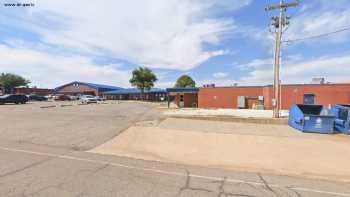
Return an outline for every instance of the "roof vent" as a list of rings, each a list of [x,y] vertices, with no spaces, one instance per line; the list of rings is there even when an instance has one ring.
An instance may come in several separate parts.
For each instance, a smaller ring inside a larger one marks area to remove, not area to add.
[[[215,84],[214,83],[212,84],[206,84],[202,86],[205,88],[215,88]]]
[[[319,77],[315,78],[312,78],[311,84],[325,84],[325,78],[323,77]]]

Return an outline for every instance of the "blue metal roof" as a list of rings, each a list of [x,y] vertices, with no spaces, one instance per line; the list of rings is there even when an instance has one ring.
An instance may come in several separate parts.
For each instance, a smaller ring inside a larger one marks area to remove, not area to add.
[[[104,94],[138,94],[142,92],[138,89],[134,88],[129,88],[127,89],[123,89],[111,91],[104,92]],[[167,92],[163,89],[155,88],[151,88],[153,89],[147,90],[146,89],[144,93],[165,93]]]
[[[199,90],[199,88],[195,88],[190,87],[186,88],[167,88],[166,90],[169,94],[169,92],[178,93],[197,93]]]
[[[76,81],[69,83],[58,87],[53,90],[56,91],[60,91],[58,90],[66,86],[74,84],[81,84],[86,85],[92,88],[96,89],[100,92],[104,92],[108,91],[117,90],[123,89],[123,88],[115,86],[106,85],[90,83]]]

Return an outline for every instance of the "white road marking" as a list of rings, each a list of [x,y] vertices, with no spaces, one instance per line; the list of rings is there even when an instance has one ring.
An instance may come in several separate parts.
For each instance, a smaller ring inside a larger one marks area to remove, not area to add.
[[[218,177],[207,176],[192,174],[188,175],[184,173],[181,173],[172,171],[168,171],[150,168],[145,168],[134,166],[126,165],[118,163],[111,162],[107,162],[95,160],[76,157],[72,156],[56,154],[47,153],[31,151],[11,148],[4,147],[0,147],[1,150],[12,152],[17,152],[35,155],[52,157],[57,158],[85,162],[112,166],[143,171],[156,173],[161,174],[177,176],[185,177],[188,176],[195,178],[197,178],[214,181],[222,181],[224,178]],[[331,192],[327,191],[311,189],[310,188],[296,187],[288,187],[288,189],[299,191],[314,193],[324,194],[336,196],[346,197],[350,197],[350,194],[346,193]],[[266,185],[263,183],[257,182],[247,181],[236,179],[225,179],[226,182],[237,183],[242,183],[255,185],[262,186]],[[280,188],[285,188],[285,187],[273,184],[269,184],[269,187]]]

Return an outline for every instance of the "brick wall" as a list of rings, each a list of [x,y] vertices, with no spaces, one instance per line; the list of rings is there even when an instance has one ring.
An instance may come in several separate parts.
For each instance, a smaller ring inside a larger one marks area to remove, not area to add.
[[[198,94],[198,103],[200,108],[237,108],[237,97],[240,96],[247,96],[254,97],[263,96],[263,87],[219,87],[215,88],[200,88]]]
[[[299,104],[304,102],[304,94],[315,94],[315,104],[318,104],[326,106],[334,104],[350,104],[350,84],[328,84],[320,85],[306,84],[304,85],[283,85],[281,92],[281,98],[282,100],[281,105],[282,109],[287,109],[293,104]],[[259,96],[264,96],[264,105],[265,109],[272,109],[272,105],[273,91],[272,86],[263,86],[259,87],[229,87],[207,88],[200,88],[198,95],[198,102],[200,108],[237,108],[237,96],[246,96],[250,97]],[[252,104],[248,104],[250,103],[257,102],[253,100],[247,101],[248,102],[247,106],[250,108]]]
[[[177,93],[179,94],[174,94],[172,95],[174,98],[173,102],[178,106],[180,106],[180,99],[181,95],[184,95],[184,107],[189,108],[194,107],[198,107],[198,97],[197,93]]]
[[[303,103],[304,94],[315,94],[315,104],[318,104],[326,106],[334,104],[350,104],[350,84],[327,84],[325,85],[286,85],[282,87],[282,109],[288,109],[290,105],[298,103]]]
[[[33,94],[37,94],[42,96],[46,96],[50,94],[53,91],[50,89],[34,88],[15,88],[15,93],[18,94],[27,94],[25,95]]]
[[[79,84],[77,87],[75,84],[73,84],[65,86],[58,91],[58,93],[69,94],[87,93],[86,94],[92,93],[96,95],[99,95],[99,92],[95,89],[83,84]]]
[[[197,107],[198,105],[198,95],[195,93],[185,93],[184,95],[185,107]]]

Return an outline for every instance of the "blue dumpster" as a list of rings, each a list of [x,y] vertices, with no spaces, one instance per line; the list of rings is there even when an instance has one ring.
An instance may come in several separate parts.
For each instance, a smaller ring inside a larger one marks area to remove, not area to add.
[[[335,130],[346,134],[350,134],[350,115],[349,113],[350,109],[350,105],[341,105],[340,104],[332,106],[331,110],[332,116],[333,114],[336,118],[335,123]]]
[[[289,118],[288,123],[290,126],[303,132],[318,133],[329,134],[334,133],[335,116],[331,115],[324,115],[325,110],[322,105],[306,105],[299,104],[295,105],[292,105],[289,110]]]

